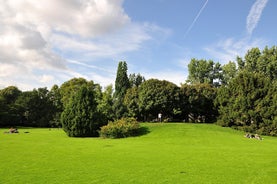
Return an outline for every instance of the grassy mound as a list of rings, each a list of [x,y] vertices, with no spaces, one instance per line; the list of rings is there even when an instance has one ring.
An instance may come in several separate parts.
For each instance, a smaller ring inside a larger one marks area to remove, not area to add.
[[[83,183],[143,183],[239,183],[275,183],[277,179],[277,156],[277,138],[271,137],[265,137],[262,141],[244,138],[242,132],[213,125],[199,124],[179,124],[143,124],[142,126],[147,127],[150,133],[137,137],[122,139],[80,138],[70,138],[60,129],[19,129],[20,134],[0,134],[0,173],[1,183],[33,183]],[[1,132],[7,131],[0,128]]]

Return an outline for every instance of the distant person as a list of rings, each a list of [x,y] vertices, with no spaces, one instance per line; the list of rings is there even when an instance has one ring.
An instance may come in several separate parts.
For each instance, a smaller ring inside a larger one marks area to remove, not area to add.
[[[162,114],[160,112],[158,115],[158,121],[161,122],[162,122]]]
[[[10,127],[12,128],[9,129],[9,133],[19,133],[17,128]]]

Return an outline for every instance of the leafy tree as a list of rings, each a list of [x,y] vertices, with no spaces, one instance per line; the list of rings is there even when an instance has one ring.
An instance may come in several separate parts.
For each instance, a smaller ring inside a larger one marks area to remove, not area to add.
[[[141,85],[145,80],[145,78],[139,74],[136,74],[134,73],[129,75],[129,79],[130,87],[137,87]]]
[[[189,73],[187,82],[192,83],[190,84],[205,83],[212,84],[213,82],[213,78],[212,74],[213,72],[213,68],[214,62],[210,60],[209,61],[203,60],[198,60],[194,58],[193,58],[189,64],[188,67]]]
[[[22,92],[16,87],[14,86],[10,86],[1,90],[0,91],[0,125],[5,126],[14,126],[20,123],[20,116],[18,113],[18,108],[15,102]]]
[[[236,66],[235,62],[231,62],[230,60],[230,62],[222,66],[222,83],[223,85],[227,85],[230,81],[232,79],[236,76],[237,72]]]
[[[69,102],[66,106],[61,116],[61,120],[63,127],[64,131],[66,132],[68,136],[73,137],[93,137],[98,136],[98,129],[106,123],[103,120],[103,114],[97,110],[96,92],[88,86],[81,86],[80,90],[77,90],[75,95],[71,96]]]
[[[87,81],[86,79],[82,78],[73,78],[63,83],[60,88],[61,102],[62,102],[64,107],[66,106],[69,101],[70,97],[73,95],[75,95],[78,90],[84,85],[84,86],[88,86],[93,89],[95,88],[94,83],[91,81]]]
[[[113,96],[112,98],[113,89],[112,85],[110,85],[106,87],[102,94],[102,97],[98,105],[98,107],[99,111],[103,113],[105,117],[109,120],[113,120],[114,119],[113,110]]]
[[[128,112],[128,116],[130,117],[134,117],[140,120],[141,118],[139,107],[139,100],[138,87],[133,87],[128,89],[124,99],[124,104],[127,108]]]
[[[46,127],[50,126],[50,121],[53,120],[55,113],[56,108],[55,107],[50,98],[48,89],[46,88],[37,88],[39,89],[35,89],[32,91],[27,91],[22,93],[17,100],[16,103],[19,108],[19,111],[23,125],[34,126],[42,127]]]
[[[179,112],[179,107],[175,104],[178,104],[179,98],[179,87],[174,84],[165,80],[161,81],[157,79],[151,79],[146,81],[140,85],[138,94],[139,98],[139,107],[141,112],[144,117],[144,120],[151,120],[157,117],[158,113],[162,113],[164,118],[165,117],[170,118],[174,118],[176,113],[177,115]]]
[[[127,69],[127,63],[124,61],[120,61],[118,65],[117,74],[115,83],[115,87],[114,98],[113,107],[115,114],[115,118],[119,119],[124,116],[126,115],[127,109],[123,102],[124,101],[124,97],[127,91],[130,87],[130,83],[127,74],[128,67]]]
[[[210,123],[214,122],[215,121],[218,114],[217,110],[214,104],[215,99],[217,94],[217,88],[216,88],[209,84],[200,84],[188,85],[186,84],[181,86],[181,90],[182,98],[186,100],[183,102],[182,113],[183,111],[186,116],[185,117],[186,121],[188,119],[193,122]]]
[[[265,134],[276,134],[277,127],[272,125],[277,115],[276,110],[276,98],[274,93],[277,92],[276,84],[273,88],[268,77],[260,73],[255,73],[247,71],[241,71],[235,79],[231,81],[229,85],[220,89],[217,99],[217,102],[219,106],[219,110],[221,117],[220,125],[227,126],[231,126],[244,129],[244,130],[252,132],[259,132]]]
[[[49,93],[49,98],[52,103],[54,109],[53,110],[53,118],[50,122],[50,125],[53,127],[61,127],[60,117],[62,112],[63,112],[64,108],[61,100],[62,98],[60,90],[61,89],[57,86],[59,85],[54,85],[51,89]]]
[[[189,64],[188,67],[189,73],[187,81],[188,83],[193,84],[205,83],[213,85],[217,87],[220,86],[223,78],[222,73],[222,67],[220,63],[215,63],[211,60],[198,60],[194,58],[193,58]]]

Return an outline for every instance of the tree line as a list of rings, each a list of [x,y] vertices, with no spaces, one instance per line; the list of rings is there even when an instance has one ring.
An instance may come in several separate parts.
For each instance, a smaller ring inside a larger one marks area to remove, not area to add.
[[[126,61],[120,61],[118,65],[115,86],[110,85],[104,88],[93,81],[80,78],[74,78],[65,82],[61,86],[55,85],[49,90],[45,88],[40,88],[29,91],[21,91],[15,86],[10,86],[0,90],[0,126],[63,127],[70,136],[97,136],[99,128],[111,121],[117,120],[123,117],[133,117],[140,121],[156,121],[160,112],[164,121],[174,121],[206,123],[216,123],[222,126],[231,127],[249,132],[277,136],[277,48],[274,46],[270,48],[266,47],[262,50],[258,48],[252,48],[242,57],[237,57],[236,60],[223,65],[212,60],[198,59],[192,58],[188,66],[189,74],[186,81],[180,86],[166,80],[152,79],[147,80],[140,74],[129,74]]]

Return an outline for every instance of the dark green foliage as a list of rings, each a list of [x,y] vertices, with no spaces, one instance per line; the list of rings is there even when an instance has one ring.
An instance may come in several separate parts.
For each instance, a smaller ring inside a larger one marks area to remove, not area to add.
[[[267,134],[276,135],[277,131],[276,132],[277,128],[274,124],[274,120],[277,115],[276,111],[277,107],[274,103],[276,103],[274,97],[277,91],[276,86],[272,89],[269,78],[259,73],[255,73],[244,71],[237,76],[229,85],[220,89],[217,98],[217,102],[219,106],[219,110],[221,119],[220,124],[224,126],[231,126],[237,128],[243,129],[250,132],[257,132],[263,134]]]
[[[92,89],[95,89],[95,83],[94,85],[93,81],[87,81],[86,79],[82,78],[73,78],[68,81],[64,82],[61,86],[59,90],[59,92],[61,96],[61,101],[64,107],[65,107],[70,100],[69,100],[72,95],[75,95],[78,90],[83,86],[88,86]]]
[[[136,87],[140,86],[144,81],[145,83],[145,78],[139,74],[136,75],[135,72],[134,74],[130,74],[129,77],[129,78],[130,87]]]
[[[117,74],[115,84],[115,90],[113,99],[114,99],[113,105],[113,109],[115,114],[115,118],[118,119],[122,117],[127,115],[127,109],[123,102],[124,101],[124,97],[127,91],[130,87],[130,83],[127,74],[128,67],[127,69],[127,64],[125,61],[121,61],[118,65]]]
[[[20,116],[18,113],[18,107],[16,103],[16,101],[21,94],[22,93],[17,87],[13,86],[10,86],[1,90],[0,91],[0,125],[3,126],[14,126],[20,123]]]
[[[158,114],[162,113],[164,118],[174,118],[176,112],[177,114],[178,112],[180,107],[179,106],[179,87],[172,83],[165,80],[161,81],[157,79],[151,79],[146,81],[140,85],[138,95],[139,99],[138,100],[140,110],[143,116],[145,121],[156,119]]]
[[[216,97],[217,93],[217,88],[213,87],[212,85],[203,83],[203,84],[186,85],[182,85],[181,90],[181,92],[183,100],[182,112],[186,113],[185,119],[193,122],[210,123],[214,122],[215,121],[218,114],[217,110],[214,104],[214,101]]]
[[[101,100],[100,101],[98,105],[98,108],[100,112],[102,112],[105,117],[109,120],[113,120],[114,116],[113,115],[113,99],[112,95],[113,91],[112,85],[110,85],[106,87],[102,94]]]
[[[61,94],[60,89],[57,85],[54,85],[51,89],[49,93],[49,97],[54,109],[54,113],[53,118],[50,122],[50,126],[53,127],[60,127],[62,126],[60,121],[60,117],[62,112],[64,108],[61,100],[62,98]]]
[[[83,86],[78,90],[77,90],[75,95],[71,96],[69,103],[66,106],[61,116],[61,120],[63,127],[64,131],[66,132],[68,136],[73,137],[93,137],[98,136],[98,131],[105,123],[105,119],[102,114],[102,113],[98,111],[95,91],[94,91],[88,86]]]
[[[21,125],[29,126],[48,127],[50,126],[50,121],[54,119],[56,108],[50,98],[51,97],[49,91],[45,88],[37,88],[39,89],[35,89],[32,91],[27,91],[22,93],[17,100],[16,103],[19,109],[18,110],[19,115],[20,113],[21,119]]]
[[[220,119],[219,123],[223,126],[230,126],[250,132],[255,133],[271,135],[277,135],[277,96],[276,98],[277,90],[277,51],[276,47],[269,48],[267,47],[261,52],[258,48],[254,48],[248,51],[244,58],[237,57],[238,69],[238,74],[231,80],[227,86],[223,87],[219,90],[216,102],[218,106],[220,114]]]
[[[127,108],[128,111],[127,112],[128,117],[134,117],[138,119],[141,119],[140,111],[139,106],[139,102],[138,89],[136,86],[128,89],[124,99],[124,104]]]
[[[101,127],[100,134],[101,137],[106,138],[123,138],[127,137],[134,136],[138,135],[140,127],[139,123],[133,118],[123,118],[110,123],[109,121],[108,125]]]

